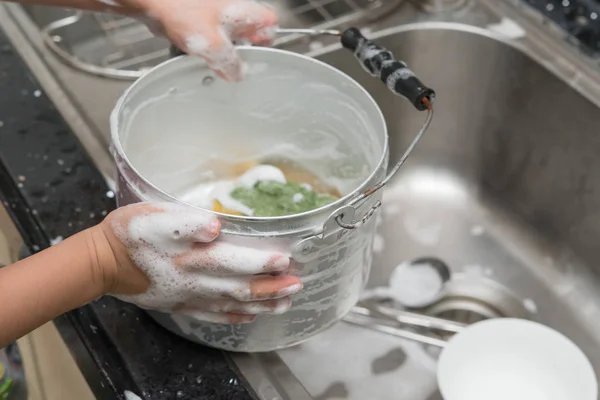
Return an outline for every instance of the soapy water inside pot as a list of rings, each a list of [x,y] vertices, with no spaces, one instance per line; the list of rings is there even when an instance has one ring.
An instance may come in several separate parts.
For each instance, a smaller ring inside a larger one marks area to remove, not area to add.
[[[196,206],[217,212],[231,215],[263,217],[276,217],[304,213],[328,205],[341,197],[341,193],[334,187],[326,184],[322,180],[299,165],[288,160],[265,162],[242,162],[228,165],[222,161],[216,160],[212,172],[216,176],[222,177],[222,179],[201,183],[187,191],[178,195],[181,200]]]
[[[367,132],[379,132],[367,115],[365,100],[351,87],[337,86],[307,78],[305,71],[288,67],[284,70],[270,71],[271,65],[251,63],[246,80],[233,85],[215,79],[210,85],[203,84],[203,75],[196,70],[190,71],[190,78],[177,85],[160,82],[146,91],[140,102],[130,108],[125,104],[123,112],[125,122],[121,129],[121,141],[131,163],[138,174],[144,177],[153,185],[173,197],[211,211],[219,211],[210,197],[215,186],[230,186],[253,166],[259,164],[275,166],[283,171],[286,181],[302,185],[309,184],[318,195],[330,195],[338,199],[356,190],[369,176],[381,160],[382,141],[373,139]],[[234,207],[234,211],[243,215],[262,216],[243,207]],[[307,210],[293,208],[273,216],[293,215]],[[232,208],[222,204],[223,210]],[[235,168],[235,174],[228,173]]]

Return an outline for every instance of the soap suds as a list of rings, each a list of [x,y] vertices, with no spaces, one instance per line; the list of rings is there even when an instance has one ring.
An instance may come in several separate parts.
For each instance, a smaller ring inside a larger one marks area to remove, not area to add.
[[[133,262],[147,275],[151,282],[151,286],[145,293],[138,295],[118,295],[114,297],[136,304],[142,308],[171,312],[184,304],[202,303],[202,300],[228,298],[244,302],[256,299],[252,289],[255,273],[277,273],[286,270],[289,265],[289,258],[284,254],[242,247],[224,242],[214,242],[219,232],[220,223],[215,216],[183,205],[168,203],[150,204],[145,212],[131,211],[140,205],[129,206],[119,209],[111,222],[115,234],[126,247]],[[288,296],[301,288],[289,286],[284,288],[275,294],[270,293],[264,294],[261,300]]]
[[[269,43],[274,39],[276,32],[276,26],[270,25],[271,21],[265,20],[265,13],[264,6],[253,1],[240,0],[231,2],[221,13],[220,25],[217,29],[221,45],[217,47],[213,44],[216,39],[200,33],[190,35],[185,38],[185,45],[188,53],[203,57],[207,62],[210,68],[220,73],[224,78],[235,81],[241,80],[248,69],[238,55],[232,42],[245,42],[252,41],[264,43]],[[253,36],[249,38],[242,35],[236,35],[235,32],[246,32],[254,30]]]
[[[286,178],[281,170],[271,165],[258,165],[248,170],[236,180],[225,180],[198,185],[192,192],[187,193],[183,196],[178,196],[184,201],[208,209],[213,209],[213,200],[218,201],[224,209],[240,213],[249,216],[254,216],[254,210],[230,196],[234,189],[239,186],[249,188],[253,188],[255,184],[261,181],[272,181],[286,183]]]
[[[294,203],[298,203],[302,201],[304,198],[303,194],[301,193],[295,193],[293,197],[293,201]]]
[[[236,188],[236,183],[229,181],[220,182],[215,185],[213,191],[208,194],[210,198],[216,200],[226,209],[237,212],[241,213],[248,216],[254,216],[254,210],[235,199],[231,195],[232,191]]]
[[[230,214],[234,212],[247,216],[269,216],[269,207],[274,207],[278,210],[288,210],[288,215],[320,207],[327,201],[336,197],[314,192],[310,185],[292,182],[288,182],[282,170],[272,165],[262,164],[249,169],[236,179],[223,180],[203,183],[194,185],[192,190],[177,195],[177,197],[186,202],[207,209]],[[312,193],[304,192],[311,189]],[[214,204],[215,200],[218,204]]]
[[[220,73],[225,78],[237,81],[242,80],[244,69],[241,61],[235,50],[234,46],[231,42],[228,36],[221,26],[218,29],[223,44],[219,47],[214,47],[207,37],[201,34],[196,34],[188,36],[185,40],[185,45],[188,53],[194,55],[200,56],[205,59],[210,68]]]
[[[238,178],[237,183],[238,186],[243,186],[248,188],[252,188],[260,181],[273,181],[283,183],[287,182],[285,177],[282,171],[278,168],[271,165],[258,165],[258,166],[251,168]]]
[[[65,239],[61,236],[58,236],[50,240],[50,245],[53,246],[58,244],[62,242]]]
[[[113,7],[122,7],[122,6],[119,2],[112,0],[95,0],[98,1],[100,3]]]
[[[487,29],[489,30],[505,36],[512,39],[518,39],[526,36],[525,30],[518,24],[513,20],[509,18],[503,17],[499,23],[487,25]]]

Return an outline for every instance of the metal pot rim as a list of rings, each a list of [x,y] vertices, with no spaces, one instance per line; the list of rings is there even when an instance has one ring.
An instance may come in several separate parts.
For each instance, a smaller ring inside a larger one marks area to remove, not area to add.
[[[279,49],[248,46],[238,46],[237,51],[242,55],[249,52],[277,53],[290,57],[294,57],[300,60],[316,63],[340,75],[360,90],[373,106],[383,124],[384,142],[383,150],[377,165],[356,189],[334,202],[320,208],[298,214],[276,217],[256,217],[231,215],[213,211],[188,203],[162,190],[143,176],[131,162],[123,148],[120,138],[119,119],[126,100],[145,78],[173,63],[177,63],[190,56],[179,56],[166,61],[151,69],[127,88],[117,102],[110,116],[111,147],[133,172],[148,186],[173,202],[179,203],[217,215],[221,218],[235,222],[289,222],[294,220],[312,216],[320,213],[327,214],[345,205],[368,188],[386,159],[389,150],[387,126],[382,112],[379,106],[367,90],[352,78],[343,72],[319,60],[301,54]]]

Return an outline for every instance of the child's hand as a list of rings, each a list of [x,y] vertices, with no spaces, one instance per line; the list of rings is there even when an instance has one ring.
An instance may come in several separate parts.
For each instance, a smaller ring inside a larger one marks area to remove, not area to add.
[[[296,276],[280,275],[289,268],[290,258],[284,254],[234,246],[230,244],[216,241],[220,228],[219,220],[213,215],[186,206],[168,203],[153,204],[141,203],[121,208],[111,213],[97,228],[101,230],[109,246],[96,245],[97,249],[110,249],[111,255],[99,254],[97,258],[103,261],[102,270],[106,284],[106,291],[123,300],[137,304],[141,307],[190,315],[199,319],[219,323],[243,323],[253,321],[257,313],[279,313],[288,309],[291,303],[289,296],[302,289],[302,282]]]
[[[235,51],[232,41],[240,40],[257,44],[267,44],[272,41],[278,21],[277,16],[273,10],[252,0],[97,0],[109,4],[119,4],[124,7],[115,7],[114,10],[129,13],[137,13],[150,18],[151,21],[157,22],[160,29],[176,46],[188,54],[199,56],[207,60],[210,67],[226,80],[237,81],[243,77],[243,69],[241,61]]]

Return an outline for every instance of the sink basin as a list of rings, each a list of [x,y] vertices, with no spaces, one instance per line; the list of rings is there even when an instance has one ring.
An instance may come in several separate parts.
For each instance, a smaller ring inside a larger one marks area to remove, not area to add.
[[[596,371],[600,371],[600,291],[598,276],[600,216],[600,101],[594,103],[570,85],[587,90],[586,80],[568,71],[546,68],[549,63],[521,41],[501,38],[474,26],[454,23],[424,22],[379,31],[374,37],[410,66],[425,83],[437,91],[434,123],[403,169],[384,191],[383,207],[376,215],[379,231],[374,247],[375,257],[367,291],[386,285],[396,265],[422,258],[435,258],[448,266],[453,274],[444,296],[422,312],[468,323],[495,317],[525,317],[548,325],[570,337],[588,356]],[[306,400],[372,399],[441,400],[435,381],[437,352],[425,346],[342,322],[307,342],[275,353],[230,356],[261,399]],[[6,6],[29,38],[52,74],[38,73],[52,97],[107,178],[113,167],[107,148],[109,111],[130,82],[100,78],[66,66],[40,43],[38,27],[58,17],[34,8],[28,10],[36,25],[18,13],[18,6]],[[348,52],[336,46],[315,51],[314,56],[344,71],[364,86],[381,106],[388,125],[392,163],[398,159],[419,129],[425,115],[416,111],[407,101],[391,94],[381,82],[368,76]],[[485,0],[468,10],[439,18],[482,26],[499,21],[500,1]],[[413,12],[405,18],[429,19]],[[396,25],[405,20],[393,18],[386,23]],[[555,55],[558,43],[547,52]]]
[[[524,52],[483,30],[452,24],[430,23],[407,26],[381,33],[378,41],[411,67],[425,83],[437,91],[434,123],[397,178],[385,189],[382,209],[378,216],[379,234],[375,243],[375,258],[368,288],[386,285],[395,266],[423,257],[434,257],[446,263],[454,274],[454,291],[424,312],[471,322],[493,316],[514,316],[515,312],[558,329],[578,344],[600,372],[600,306],[597,280],[600,230],[600,141],[597,134],[600,123],[600,110]],[[422,345],[343,323],[297,347],[277,352],[313,399],[380,399],[439,400],[435,380],[436,354]],[[325,49],[314,56],[340,69],[364,85],[382,107],[389,128],[392,162],[400,157],[424,119],[408,102],[391,94],[380,82],[368,76],[344,49]],[[492,315],[477,310],[482,304]]]

